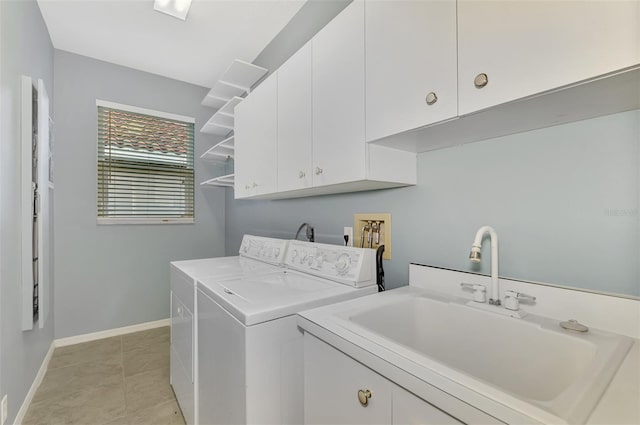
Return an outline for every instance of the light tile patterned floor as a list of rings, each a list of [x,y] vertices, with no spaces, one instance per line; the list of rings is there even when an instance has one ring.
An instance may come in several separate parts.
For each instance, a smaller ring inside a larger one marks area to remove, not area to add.
[[[75,345],[57,348],[54,352],[44,379],[37,391],[24,419],[23,425],[184,425],[184,421],[169,383],[169,354],[170,332],[169,326]]]

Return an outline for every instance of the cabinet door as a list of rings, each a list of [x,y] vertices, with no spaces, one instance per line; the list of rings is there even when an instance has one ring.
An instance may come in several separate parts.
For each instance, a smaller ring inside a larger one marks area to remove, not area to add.
[[[321,30],[312,40],[313,60],[313,186],[320,186],[359,180],[365,178],[365,133],[364,88],[364,4],[362,0],[355,0]]]
[[[311,77],[312,58],[311,43],[309,42],[296,53],[278,69],[278,165],[277,169],[278,191],[286,191],[310,187],[312,183],[312,84]]]
[[[531,95],[640,63],[640,1],[547,1],[543,0],[499,1],[458,0],[459,108],[460,115]],[[482,89],[475,88],[474,77],[484,72],[488,78],[488,84]]]
[[[395,425],[421,425],[434,424],[443,425],[445,424],[456,425],[463,423],[445,413],[429,403],[419,398],[407,391],[395,385],[392,390],[393,404],[393,418],[392,423]]]
[[[379,1],[375,0],[365,2],[366,86],[366,140],[371,141],[457,116],[457,57],[456,34],[456,0],[419,1],[413,0],[393,0]],[[432,92],[436,97],[430,97],[428,105],[426,96]]]
[[[235,194],[236,198],[275,192],[277,181],[276,175],[277,159],[277,73],[273,73],[262,83],[242,102],[235,109],[235,155],[234,159],[235,175]]]
[[[332,347],[305,332],[304,339],[304,388],[305,424],[391,424],[391,383],[371,370]],[[358,393],[361,389],[370,391],[371,396],[367,401],[367,405],[363,406],[360,402]]]

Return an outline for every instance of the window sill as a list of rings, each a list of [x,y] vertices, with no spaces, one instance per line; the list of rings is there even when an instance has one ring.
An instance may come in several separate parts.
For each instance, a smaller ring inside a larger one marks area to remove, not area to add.
[[[138,218],[97,218],[97,225],[119,225],[142,224],[194,224],[194,218],[159,218],[142,217]]]

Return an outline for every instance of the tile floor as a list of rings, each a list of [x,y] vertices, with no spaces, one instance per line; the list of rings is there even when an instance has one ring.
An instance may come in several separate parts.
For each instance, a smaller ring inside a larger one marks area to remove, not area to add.
[[[170,327],[164,327],[90,342],[57,348],[50,361],[46,375],[38,389],[23,421],[23,425],[60,425],[64,424],[93,425],[184,425],[184,421],[169,383],[169,359]]]

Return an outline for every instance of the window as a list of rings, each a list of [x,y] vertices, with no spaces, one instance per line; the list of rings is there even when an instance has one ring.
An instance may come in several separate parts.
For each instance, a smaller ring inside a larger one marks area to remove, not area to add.
[[[97,217],[100,224],[151,223],[194,223],[194,118],[185,117],[105,102],[97,100],[98,126],[98,164]]]

